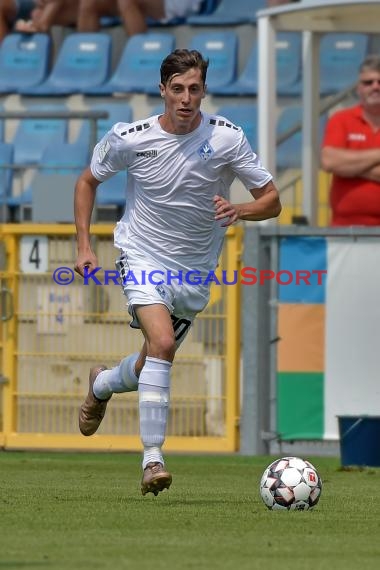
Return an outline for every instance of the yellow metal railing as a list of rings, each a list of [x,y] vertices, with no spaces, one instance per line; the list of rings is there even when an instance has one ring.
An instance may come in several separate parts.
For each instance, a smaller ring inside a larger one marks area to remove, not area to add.
[[[58,285],[52,278],[54,271],[64,266],[69,276],[76,253],[75,228],[71,225],[3,224],[0,228],[0,236],[6,251],[6,265],[1,272],[1,280],[13,298],[14,316],[1,324],[1,371],[5,381],[1,387],[0,444],[6,448],[129,450],[141,450],[138,428],[138,410],[136,394],[118,394],[113,397],[108,407],[106,416],[97,434],[87,439],[80,435],[77,428],[78,408],[86,393],[89,368],[97,362],[114,367],[122,357],[140,348],[142,335],[128,326],[129,318],[121,288],[111,281],[108,286],[86,285],[77,275],[69,285]],[[239,434],[240,286],[236,285],[213,285],[209,306],[196,320],[190,333],[178,352],[173,369],[170,415],[165,449],[169,451],[234,451],[238,448]],[[99,264],[104,269],[113,270],[117,252],[113,247],[112,225],[97,225],[92,228]],[[242,227],[233,227],[228,230],[219,265],[230,275],[240,266]]]
[[[302,175],[301,171],[297,171],[293,178],[286,185],[284,189],[280,190],[280,194],[283,207],[281,214],[278,221],[280,225],[288,225],[293,223],[293,217],[302,216],[303,210],[303,194]],[[331,215],[329,201],[329,195],[331,179],[331,175],[321,170],[318,172],[318,200],[317,223],[318,227],[326,227],[330,225],[330,217]]]

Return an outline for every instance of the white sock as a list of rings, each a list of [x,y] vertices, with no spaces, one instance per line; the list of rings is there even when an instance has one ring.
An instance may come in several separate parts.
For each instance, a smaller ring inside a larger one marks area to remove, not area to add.
[[[139,380],[135,372],[135,366],[140,353],[136,352],[128,356],[121,361],[119,365],[120,367],[120,371],[124,385],[129,389],[126,391],[137,391],[138,385]]]
[[[144,450],[143,466],[143,470],[149,463],[153,463],[157,462],[161,463],[164,467],[164,460],[161,452],[161,448],[156,446],[146,446]]]
[[[144,446],[143,470],[149,462],[159,462],[164,464],[161,449],[164,442],[167,422],[169,402],[170,386],[170,376],[171,362],[151,357],[147,357],[139,379],[139,401],[140,423],[140,434],[142,442]]]
[[[136,391],[138,387],[138,379],[134,371],[134,369],[139,353],[135,353],[123,359],[118,366],[108,370],[102,371],[97,377],[94,383],[93,388],[94,395],[99,399],[109,399],[113,393],[121,393],[133,391]]]

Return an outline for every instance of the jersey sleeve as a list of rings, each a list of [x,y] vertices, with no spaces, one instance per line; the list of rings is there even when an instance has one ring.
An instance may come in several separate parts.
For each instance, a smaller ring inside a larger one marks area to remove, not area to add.
[[[101,140],[97,144],[94,149],[90,166],[91,171],[94,177],[101,182],[109,178],[118,172],[126,169],[128,165],[128,158],[127,145],[120,132],[125,131],[125,124],[117,123],[111,130],[107,132]]]
[[[257,155],[253,151],[243,131],[239,129],[240,139],[236,153],[231,163],[231,167],[236,176],[244,185],[249,190],[256,188],[261,188],[271,181],[273,177],[269,171],[262,165]]]

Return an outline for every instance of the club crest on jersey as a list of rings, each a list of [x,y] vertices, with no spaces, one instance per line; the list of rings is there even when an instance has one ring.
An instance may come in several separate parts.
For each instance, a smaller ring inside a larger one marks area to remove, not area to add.
[[[208,141],[207,140],[202,143],[202,144],[200,148],[198,149],[198,153],[201,158],[206,161],[211,157],[214,152],[213,148],[212,147]]]
[[[111,147],[111,146],[107,139],[103,144],[99,145],[98,150],[98,160],[101,164],[103,162],[105,158]]]

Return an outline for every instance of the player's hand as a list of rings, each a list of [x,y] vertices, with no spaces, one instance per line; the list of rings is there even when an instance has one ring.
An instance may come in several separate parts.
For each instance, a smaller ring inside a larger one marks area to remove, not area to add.
[[[226,199],[216,194],[213,199],[215,210],[215,220],[225,220],[221,225],[222,227],[226,227],[231,225],[238,220],[238,214],[235,207]]]
[[[87,268],[87,273],[89,273],[98,267],[98,263],[96,255],[90,249],[79,253],[74,266],[75,271],[84,278],[85,268]]]

